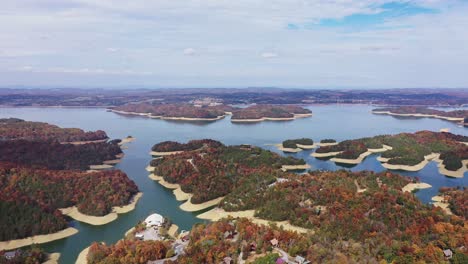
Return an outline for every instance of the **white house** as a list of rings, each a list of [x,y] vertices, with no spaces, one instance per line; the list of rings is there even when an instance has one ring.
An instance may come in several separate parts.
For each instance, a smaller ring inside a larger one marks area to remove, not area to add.
[[[164,221],[164,220],[163,216],[160,215],[155,213],[148,216],[144,221],[147,227],[157,226],[159,227],[163,225]]]

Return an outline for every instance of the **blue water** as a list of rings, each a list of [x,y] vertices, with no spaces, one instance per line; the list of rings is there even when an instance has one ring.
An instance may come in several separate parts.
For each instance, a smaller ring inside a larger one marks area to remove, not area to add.
[[[87,130],[105,130],[111,138],[121,138],[131,135],[137,139],[128,145],[123,161],[115,167],[126,172],[130,178],[134,180],[144,194],[134,211],[120,216],[115,222],[102,226],[93,226],[74,221],[72,224],[80,230],[78,234],[62,240],[43,245],[48,252],[62,252],[61,263],[73,263],[80,251],[94,241],[103,241],[107,243],[113,243],[120,239],[126,231],[154,211],[169,217],[182,229],[190,229],[194,223],[201,222],[194,214],[181,211],[178,207],[181,203],[176,201],[171,192],[148,178],[148,173],[145,169],[151,158],[149,152],[153,144],[167,140],[186,141],[191,139],[210,138],[219,140],[226,144],[253,144],[281,153],[269,144],[278,143],[286,139],[308,137],[317,142],[329,137],[339,141],[382,134],[392,134],[425,130],[438,131],[443,128],[449,128],[452,133],[464,135],[468,135],[468,130],[451,122],[435,119],[396,118],[382,115],[373,115],[371,111],[373,107],[365,105],[329,105],[309,107],[313,112],[313,117],[291,121],[279,122],[270,121],[252,124],[231,123],[229,118],[210,123],[190,123],[124,116],[108,112],[104,109],[60,108],[0,108],[0,117],[15,117],[27,120],[48,122],[64,127],[77,127]],[[438,173],[436,164],[432,162],[422,170],[417,172],[397,172],[410,177],[419,177],[421,181],[431,184],[432,188],[419,191],[415,194],[424,202],[430,202],[430,198],[436,194],[440,186],[468,186],[467,174],[463,179],[448,178]],[[306,159],[313,169],[335,170],[344,168],[330,161],[319,160],[310,156],[311,150],[289,155]],[[364,170],[383,171],[384,169],[376,159],[377,155],[373,155],[366,158],[363,163],[347,169],[354,171]]]

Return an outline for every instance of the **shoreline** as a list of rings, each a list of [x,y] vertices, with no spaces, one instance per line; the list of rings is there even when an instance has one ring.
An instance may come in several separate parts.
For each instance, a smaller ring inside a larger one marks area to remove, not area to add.
[[[383,145],[382,148],[376,149],[374,149],[368,148],[367,151],[359,155],[359,157],[355,159],[351,159],[335,158],[329,159],[332,161],[338,163],[350,164],[355,165],[359,164],[368,156],[372,154],[383,152],[388,151],[386,150],[390,150],[393,148],[391,146]]]
[[[59,261],[61,254],[59,253],[51,253],[46,255],[48,255],[48,256],[47,260],[41,264],[58,264],[59,262]]]
[[[441,116],[437,115],[429,114],[413,113],[403,114],[395,113],[388,111],[372,111],[373,114],[389,115],[394,116],[413,117],[421,117],[434,118],[441,119],[453,122],[463,122],[464,118],[450,117]]]
[[[402,192],[413,192],[415,190],[431,188],[433,187],[429,184],[425,183],[409,183],[402,188]]]
[[[179,206],[180,209],[187,212],[195,212],[207,209],[214,206],[218,205],[224,198],[224,195],[223,197],[219,197],[199,204],[193,204],[191,201],[191,199],[188,200],[184,203]]]
[[[74,235],[79,232],[77,228],[70,227],[54,233],[49,234],[37,235],[30,237],[25,238],[6,241],[0,241],[0,250],[10,250],[34,244],[40,244],[47,243],[53,241],[58,240]]]
[[[462,160],[462,167],[455,171],[447,170],[444,164],[443,165],[443,160],[439,159],[439,155],[433,159],[437,164],[438,169],[439,173],[444,175],[448,177],[459,178],[463,178],[466,171],[468,171],[467,167],[468,163],[468,160]]]
[[[398,165],[394,164],[382,163],[382,166],[387,169],[394,170],[414,171],[418,171],[422,169],[432,160],[439,157],[437,156],[441,155],[436,153],[431,153],[431,154],[424,156],[424,160],[419,163],[415,165]]]
[[[287,171],[302,170],[306,170],[311,168],[312,167],[308,164],[305,164],[301,165],[282,165],[281,170],[285,172]]]
[[[455,171],[447,170],[444,165],[442,160],[439,159],[440,153],[432,153],[424,156],[424,160],[417,164],[413,165],[390,164],[387,162],[391,159],[380,156],[376,158],[381,164],[385,169],[392,170],[400,170],[413,172],[421,170],[430,162],[433,161],[437,163],[439,173],[447,177],[462,178],[464,177],[464,173],[468,171],[467,164],[468,166],[468,160],[462,160],[462,167]],[[383,145],[381,149],[368,149],[357,158],[355,159],[332,158],[329,160],[337,163],[350,164],[355,165],[359,164],[368,156],[372,154],[381,153],[393,149],[392,147],[387,145]],[[315,152],[310,155],[317,158],[322,158],[335,156],[341,153],[342,151],[338,152],[317,153]]]
[[[87,257],[89,250],[90,246],[87,247],[80,252],[75,262],[75,264],[87,264]]]
[[[224,118],[228,115],[230,115],[226,111],[224,115],[223,115],[212,118],[201,118],[181,117],[172,117],[158,116],[154,116],[150,113],[145,113],[129,112],[117,110],[109,109],[110,111],[118,114],[129,115],[133,115],[142,116],[154,119],[168,120],[183,121],[216,121]]]
[[[96,140],[82,141],[76,141],[64,142],[60,142],[60,144],[64,144],[81,145],[95,143],[99,143],[106,142],[110,139],[109,138],[105,138],[105,139]]]
[[[339,144],[338,142],[330,143],[322,143],[318,142],[320,143],[316,143],[319,147],[323,147],[330,146],[338,145]]]
[[[440,195],[438,195],[431,198],[432,202],[433,200],[433,205],[439,207],[449,215],[454,215],[449,207],[449,203],[447,202],[446,201],[444,197]]]
[[[63,208],[59,209],[63,214],[68,216],[72,218],[77,221],[97,226],[104,225],[116,220],[118,218],[118,214],[124,214],[129,212],[135,209],[137,203],[144,193],[140,192],[131,198],[131,202],[129,204],[122,206],[116,206],[112,207],[112,211],[106,215],[102,216],[97,216],[87,215],[79,212],[76,206],[69,207],[67,208]]]
[[[285,148],[282,143],[277,143],[279,144],[274,144],[274,145],[277,149],[286,153],[296,153],[300,152],[304,150],[310,150],[316,148],[317,146],[316,144],[310,145],[306,145],[296,144],[297,148]]]
[[[172,189],[175,197],[177,201],[186,201],[178,207],[185,212],[194,212],[203,210],[214,206],[220,203],[224,197],[219,197],[199,204],[195,204],[191,203],[191,198],[193,194],[183,192],[181,188],[180,184],[175,184],[169,183],[164,180],[162,176],[159,176],[152,173],[148,177],[153,180],[158,182],[159,184],[168,189]]]
[[[254,119],[256,118],[246,119],[236,119],[231,117],[231,122],[237,123],[246,122],[253,122],[272,121],[289,121],[294,120],[300,118],[312,117],[312,113],[309,114],[293,114],[293,116],[291,117],[276,118],[272,117],[265,117]]]
[[[165,156],[177,154],[185,152],[183,151],[179,151],[163,152],[151,151],[149,154],[153,156]]]
[[[294,231],[299,233],[303,233],[314,232],[308,229],[292,225],[287,221],[271,221],[259,218],[254,216],[255,210],[248,210],[232,212],[228,212],[218,207],[201,214],[197,215],[197,218],[212,221],[216,221],[220,219],[225,218],[230,216],[235,218],[239,217],[243,217],[247,218],[253,222],[257,224],[265,225],[267,226],[271,223],[273,223],[280,227],[282,227],[286,230],[290,231]]]
[[[322,158],[335,156],[343,152],[341,151],[337,151],[339,152],[331,152],[319,153],[315,152],[311,153],[311,156],[318,158]]]

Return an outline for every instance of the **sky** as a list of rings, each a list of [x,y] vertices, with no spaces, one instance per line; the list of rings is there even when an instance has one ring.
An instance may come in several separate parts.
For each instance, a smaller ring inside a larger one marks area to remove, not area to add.
[[[468,87],[468,0],[421,0],[405,1],[361,0],[134,0],[2,0],[0,6],[0,87],[198,87],[248,87],[347,88],[419,88]]]

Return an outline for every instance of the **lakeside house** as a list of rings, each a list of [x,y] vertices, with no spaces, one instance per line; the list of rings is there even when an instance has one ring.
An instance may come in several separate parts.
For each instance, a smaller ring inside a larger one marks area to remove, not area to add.
[[[443,250],[444,255],[446,259],[451,259],[453,257],[453,253],[451,249],[447,249]]]
[[[148,216],[144,221],[147,227],[154,227],[152,226],[161,227],[164,223],[164,217],[160,215],[155,213]]]

